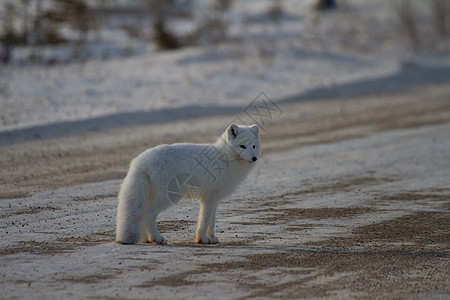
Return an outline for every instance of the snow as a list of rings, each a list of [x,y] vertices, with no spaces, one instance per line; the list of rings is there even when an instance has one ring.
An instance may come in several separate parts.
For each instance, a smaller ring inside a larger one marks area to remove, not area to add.
[[[311,89],[326,87],[362,79],[389,75],[397,71],[400,66],[387,62],[383,63],[367,60],[362,61],[341,55],[330,55],[297,50],[287,50],[267,64],[260,64],[253,54],[239,48],[235,49],[217,50],[190,49],[155,56],[151,53],[137,57],[103,62],[94,61],[81,66],[71,65],[48,67],[37,66],[28,68],[8,69],[3,84],[7,87],[3,92],[0,102],[2,122],[1,131],[34,126],[50,123],[87,119],[121,112],[156,111],[165,108],[177,108],[195,105],[222,107],[244,105],[252,100],[262,91],[266,91],[278,98],[282,98]]]
[[[62,299],[103,298],[166,299],[181,298],[211,299],[211,290],[225,300],[250,296],[248,290],[235,288],[241,277],[253,283],[253,270],[202,271],[208,264],[242,260],[250,253],[273,253],[289,250],[316,250],[305,243],[346,236],[356,227],[391,219],[418,211],[442,211],[443,203],[412,201],[406,203],[397,201],[373,202],[374,197],[405,191],[430,191],[437,187],[448,187],[449,173],[450,125],[445,123],[369,135],[362,138],[292,149],[264,155],[258,166],[239,189],[218,208],[217,229],[221,244],[213,246],[198,246],[193,243],[198,202],[184,202],[161,214],[159,220],[169,228],[162,233],[170,244],[163,247],[151,245],[123,246],[113,243],[117,195],[121,179],[43,191],[26,198],[0,199],[0,250],[10,254],[0,257],[1,296],[10,299]],[[30,49],[18,49],[13,64],[0,66],[0,147],[40,137],[44,139],[143,124],[161,124],[240,111],[264,91],[280,104],[295,102],[399,92],[417,86],[438,83],[447,85],[450,80],[450,57],[445,44],[438,42],[443,51],[416,53],[404,45],[404,38],[378,39],[380,31],[396,30],[392,8],[388,1],[348,1],[357,12],[358,22],[373,14],[364,24],[355,22],[354,27],[381,24],[373,38],[358,34],[354,45],[343,48],[340,37],[331,34],[336,20],[344,16],[327,13],[315,21],[307,9],[308,1],[284,1],[284,14],[279,24],[268,21],[265,12],[272,1],[235,1],[231,15],[231,35],[240,39],[222,45],[184,48],[176,51],[159,52],[148,42],[129,40],[114,29],[101,33],[107,41],[100,45],[88,44],[94,56],[83,62],[68,61],[73,50],[64,47],[45,48],[42,55],[60,58],[62,62],[52,65],[25,63]],[[277,216],[277,209],[373,207],[386,209],[383,213],[361,213],[349,219],[302,219],[300,225],[296,220],[277,224],[266,221]],[[380,180],[376,186],[365,184],[358,189],[314,192],[311,197],[301,197],[311,187],[325,188],[328,183],[371,177]],[[282,282],[297,281],[303,273],[293,276],[276,267],[258,273],[259,282],[274,278]],[[190,285],[163,284],[170,276],[194,282]],[[299,233],[285,228],[310,225]],[[180,228],[172,228],[175,220],[185,224]],[[120,54],[127,46],[130,50],[128,55]],[[294,138],[282,142],[296,144]]]
[[[97,44],[93,38],[87,45],[90,52],[95,53],[100,46],[110,53],[110,59],[104,60],[93,54],[90,59],[82,63],[70,62],[48,66],[40,64],[31,65],[21,62],[28,49],[18,49],[16,62],[9,66],[2,66],[0,70],[0,132],[40,126],[47,124],[87,120],[104,116],[135,112],[156,112],[166,109],[184,109],[187,115],[193,114],[198,107],[213,107],[218,113],[231,106],[243,107],[263,91],[279,100],[313,91],[321,91],[345,84],[391,77],[402,72],[405,62],[427,66],[434,64],[442,68],[450,66],[448,55],[416,55],[403,51],[386,51],[384,45],[366,45],[370,51],[350,46],[345,50],[336,45],[340,37],[330,30],[348,16],[342,13],[321,15],[319,28],[315,28],[306,1],[284,1],[283,6],[284,14],[279,24],[272,22],[265,16],[271,1],[236,1],[231,13],[233,21],[230,26],[231,38],[237,41],[217,46],[191,47],[175,51],[157,52],[151,44],[136,40],[128,41],[123,32],[112,27],[101,34],[106,41]],[[375,1],[352,1],[351,5],[353,14],[362,18],[378,6],[376,18],[392,22],[392,6]],[[70,56],[68,46],[48,47],[43,55]],[[117,49],[129,47],[132,55],[123,56],[117,55]]]

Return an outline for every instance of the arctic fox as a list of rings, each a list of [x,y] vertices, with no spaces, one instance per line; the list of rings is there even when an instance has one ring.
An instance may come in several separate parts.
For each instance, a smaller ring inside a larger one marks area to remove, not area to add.
[[[230,194],[244,178],[254,165],[260,155],[260,148],[259,129],[257,125],[246,126],[231,124],[227,128],[214,144],[191,144],[185,143],[169,145],[161,145],[147,150],[132,160],[129,171],[120,188],[117,215],[116,242],[124,244],[135,244],[139,242],[150,242],[158,244],[166,244],[165,240],[158,231],[156,221],[158,214],[163,210],[179,202],[184,196],[200,199],[200,209],[195,239],[196,243],[218,243],[218,239],[214,233],[216,209],[220,200]]]

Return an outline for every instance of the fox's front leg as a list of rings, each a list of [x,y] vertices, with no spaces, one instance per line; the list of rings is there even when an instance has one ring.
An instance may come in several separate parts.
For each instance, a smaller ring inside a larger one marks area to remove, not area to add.
[[[196,235],[196,243],[203,244],[217,243],[218,239],[214,237],[215,212],[217,207],[218,201],[214,201],[215,199],[207,198],[201,200]]]
[[[218,201],[216,202],[214,206],[211,213],[210,221],[209,225],[207,229],[207,237],[211,239],[211,243],[215,244],[219,242],[218,238],[216,237],[214,233],[215,231],[215,225],[216,213],[218,205]]]

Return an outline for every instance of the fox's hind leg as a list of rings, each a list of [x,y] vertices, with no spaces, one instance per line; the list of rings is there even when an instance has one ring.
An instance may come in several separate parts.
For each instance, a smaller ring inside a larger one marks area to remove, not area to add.
[[[147,241],[153,243],[163,245],[167,244],[166,243],[166,241],[164,237],[160,235],[160,234],[157,228],[156,220],[159,213],[159,211],[150,210],[149,212],[145,214],[143,222],[143,225],[145,229],[146,233]]]
[[[156,244],[165,245],[166,241],[164,237],[160,235],[160,234],[157,228],[157,222],[156,224],[157,217],[161,211],[167,208],[170,204],[164,198],[160,198],[156,197],[154,202],[152,206],[147,210],[142,221],[146,234],[148,241]]]

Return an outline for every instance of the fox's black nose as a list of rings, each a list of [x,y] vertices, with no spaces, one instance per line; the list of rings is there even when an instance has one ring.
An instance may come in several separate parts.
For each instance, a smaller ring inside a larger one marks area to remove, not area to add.
[[[252,161],[256,161],[257,159],[257,157],[253,157],[252,160]]]

